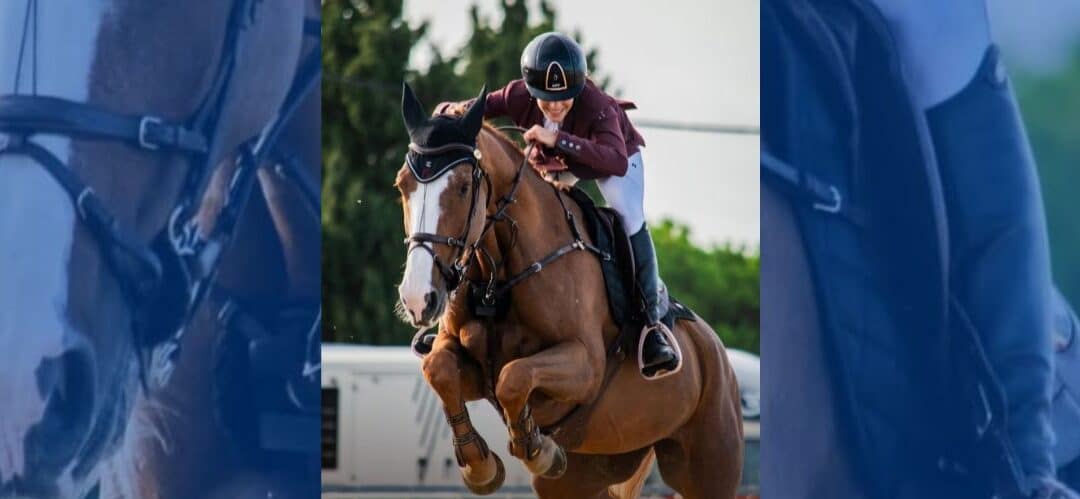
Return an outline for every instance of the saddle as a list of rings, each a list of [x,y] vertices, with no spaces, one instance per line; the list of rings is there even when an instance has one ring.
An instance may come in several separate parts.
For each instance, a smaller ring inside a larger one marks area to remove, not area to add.
[[[611,315],[614,321],[620,328],[620,341],[625,350],[636,349],[636,342],[632,341],[633,345],[625,344],[628,337],[633,339],[646,322],[640,305],[643,301],[636,278],[632,248],[619,216],[612,208],[599,207],[585,191],[573,186],[565,191],[581,209],[586,229],[595,246],[603,252],[606,257],[600,258],[600,262]],[[675,320],[692,320],[696,317],[695,313],[669,294],[669,308],[662,321],[669,329],[673,328]]]

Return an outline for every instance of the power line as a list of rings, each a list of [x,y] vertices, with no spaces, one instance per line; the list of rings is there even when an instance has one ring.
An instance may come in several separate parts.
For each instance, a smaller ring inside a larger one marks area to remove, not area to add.
[[[679,131],[733,135],[760,135],[759,125],[742,125],[690,122],[682,122],[670,120],[646,119],[631,118],[632,122],[636,127]],[[323,79],[355,88],[365,88],[390,94],[398,94],[401,90],[400,85],[383,81],[361,78],[353,78],[338,74],[324,72]]]
[[[681,122],[665,120],[641,119],[632,119],[633,124],[638,127],[645,128],[661,129],[707,133],[729,134],[740,135],[759,135],[760,131],[759,126],[753,125],[739,125],[721,124],[701,123]]]

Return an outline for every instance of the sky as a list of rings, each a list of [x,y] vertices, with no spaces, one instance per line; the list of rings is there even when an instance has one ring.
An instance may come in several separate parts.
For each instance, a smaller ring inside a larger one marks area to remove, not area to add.
[[[1056,71],[1060,69],[1080,41],[1080,3],[1076,0],[1040,0],[1035,2],[1008,0],[988,0],[992,31],[997,41],[1001,46],[1011,66],[1024,71],[1039,73]]]
[[[638,105],[638,110],[629,112],[631,119],[713,123],[758,127],[759,121],[759,13],[757,0],[634,2],[607,0],[551,0],[557,14],[557,28],[567,33],[582,32],[586,48],[598,48],[599,56],[595,72],[611,78],[611,86]],[[638,128],[645,138],[646,214],[650,222],[669,217],[690,226],[693,240],[706,244],[735,244],[756,250],[759,238],[758,137],[642,128]],[[476,2],[482,13],[497,19],[499,0],[405,0],[405,18],[412,25],[430,19],[429,38],[445,53],[464,45],[469,29],[468,7]],[[423,68],[427,60],[425,51],[416,50],[411,65]],[[537,0],[529,0],[530,7],[538,5]]]

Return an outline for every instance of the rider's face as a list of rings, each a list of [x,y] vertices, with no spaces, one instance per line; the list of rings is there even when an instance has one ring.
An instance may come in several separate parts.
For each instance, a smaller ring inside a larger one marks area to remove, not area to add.
[[[539,100],[538,98],[537,102],[540,109],[548,120],[561,123],[572,106],[575,99],[569,99],[557,101],[553,101]]]

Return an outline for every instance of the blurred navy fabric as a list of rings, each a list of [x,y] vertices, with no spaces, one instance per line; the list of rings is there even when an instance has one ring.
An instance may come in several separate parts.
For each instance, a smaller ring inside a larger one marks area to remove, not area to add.
[[[933,54],[935,61],[919,61],[918,43],[904,43],[938,12],[907,12],[903,9],[936,9],[933,3],[842,0],[820,2],[765,1],[762,6],[762,306],[763,417],[762,497],[1029,497],[1068,492],[1055,482],[1054,452],[1075,439],[1080,412],[1055,398],[1054,422],[1060,429],[1056,448],[1051,427],[1051,389],[1080,384],[1061,369],[1054,384],[1052,342],[1054,315],[1068,314],[1068,304],[1053,300],[1044,216],[1032,155],[997,48],[988,43],[967,52],[970,67],[963,80],[933,72],[934,64],[954,64],[966,54]],[[984,18],[949,27],[980,32],[957,38],[976,48],[987,31]],[[807,463],[791,447],[839,456],[832,466]],[[978,2],[967,1],[964,9],[942,7],[941,16],[979,14]],[[805,261],[802,265],[779,265],[778,258],[793,258],[789,246],[798,242]],[[777,317],[817,317],[817,324],[802,324]],[[817,407],[796,392],[821,393]],[[813,290],[810,297],[795,295],[800,288]]]

